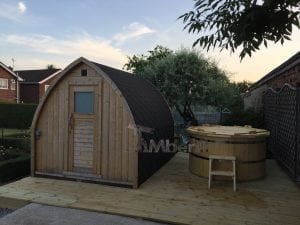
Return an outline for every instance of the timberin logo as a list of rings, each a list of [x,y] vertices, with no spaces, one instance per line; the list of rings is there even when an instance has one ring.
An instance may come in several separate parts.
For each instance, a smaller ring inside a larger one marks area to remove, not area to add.
[[[166,153],[187,152],[185,153],[191,152],[193,147],[194,147],[194,144],[180,145],[179,145],[175,143],[171,143],[170,140],[166,139],[167,140],[161,140],[157,142],[151,138],[149,142],[142,138],[140,144],[140,146],[139,151],[143,153],[157,153],[161,152]]]

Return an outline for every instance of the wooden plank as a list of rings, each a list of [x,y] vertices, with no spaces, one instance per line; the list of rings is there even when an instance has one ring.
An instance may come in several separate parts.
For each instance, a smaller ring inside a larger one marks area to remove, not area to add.
[[[98,105],[96,121],[97,126],[96,137],[96,149],[97,153],[95,158],[96,162],[96,171],[95,171],[97,175],[101,175],[101,161],[102,155],[101,157],[102,152],[101,141],[102,134],[101,130],[102,124],[102,78],[100,78],[97,90],[97,99]],[[96,75],[96,72],[95,73]]]
[[[120,180],[122,180],[122,135],[123,137],[122,133],[124,132],[123,125],[123,107],[121,102],[119,96],[116,96],[116,137],[115,156],[115,179]]]
[[[74,122],[75,124],[74,117],[74,87],[68,85],[69,92],[68,93],[69,104],[68,123],[68,132],[69,136],[68,141],[68,152],[67,157],[68,163],[68,167],[67,171],[73,171],[73,162],[74,154],[73,156],[74,142]]]
[[[103,104],[102,111],[102,127],[101,132],[102,130],[101,140],[102,152],[101,167],[102,175],[104,179],[108,179],[108,168],[109,152],[108,154],[109,148],[109,127],[110,115],[109,111],[110,105],[110,100],[109,102],[110,96],[109,87],[107,83],[108,82],[103,82],[102,87],[102,94],[103,98],[102,99],[102,106]]]
[[[69,88],[68,83],[65,79],[64,83],[62,83],[62,88],[64,103],[62,107],[63,113],[64,122],[63,123],[63,131],[64,135],[63,144],[63,171],[68,171],[69,167],[68,168],[69,158],[69,153],[68,155],[69,149],[69,142],[70,138],[69,127],[69,114],[70,108],[69,103],[70,105],[69,96]]]
[[[136,150],[137,145],[136,141],[137,141],[136,135],[136,131],[134,127],[132,125],[128,130],[128,143],[129,147],[128,164],[128,176],[129,182],[136,184],[137,180],[137,176],[136,178],[137,173],[137,169],[136,167],[137,163],[137,159],[136,154],[137,154]]]
[[[204,224],[236,225],[245,224],[280,225],[284,224],[295,225],[299,224],[300,189],[281,169],[274,160],[268,160],[268,177],[254,182],[242,182],[238,184],[239,188],[236,194],[232,192],[232,182],[223,182],[219,185],[215,185],[210,193],[207,189],[207,179],[200,178],[190,173],[187,166],[189,154],[177,153],[173,159],[143,184],[140,189],[136,190],[105,185],[71,181],[29,177],[0,187],[0,197],[19,199],[47,205],[52,205],[127,216],[137,217],[159,221],[168,224],[199,224],[199,220]],[[76,173],[73,178],[76,179]]]
[[[40,115],[40,117],[37,124],[39,125],[35,128],[38,129],[41,133],[41,135],[39,139],[34,141],[36,145],[35,152],[35,161],[36,167],[33,169],[39,171],[44,171],[45,168],[44,168],[46,160],[46,152],[47,144],[46,146],[47,140],[47,119],[46,121],[47,114],[46,116],[47,112],[45,109]]]
[[[129,153],[128,136],[128,116],[127,111],[123,110],[123,122],[122,131],[123,129],[122,142],[122,179],[124,181],[128,181],[128,161]]]
[[[47,128],[48,132],[47,137],[47,149],[46,156],[47,154],[46,163],[46,172],[54,172],[52,171],[53,167],[53,130],[52,125],[54,120],[53,115],[54,112],[53,107],[53,103],[54,103],[53,99],[53,95],[50,95],[48,99],[48,104],[47,111],[48,109],[47,119]]]
[[[98,148],[98,144],[97,146],[98,140],[98,114],[99,116],[98,109],[98,85],[96,85],[93,87],[94,97],[94,115],[92,116],[93,122],[93,131],[92,129],[93,135],[93,160],[92,164],[93,168],[93,173],[96,174],[97,174],[97,168]],[[86,131],[86,133],[90,133],[92,131]],[[97,77],[97,81],[99,78],[100,77]]]
[[[42,171],[45,171],[46,173],[47,168],[47,164],[48,156],[47,158],[48,147],[49,149],[48,142],[49,137],[48,134],[48,120],[47,120],[49,112],[48,110],[44,110],[45,114],[44,112],[43,125],[43,131],[42,129],[43,141],[42,154],[43,159],[42,162]]]
[[[96,85],[98,84],[98,80],[96,79],[88,79],[81,77],[77,78],[71,78],[69,84],[71,85],[80,87],[81,86]]]
[[[57,88],[52,94],[54,100],[53,101],[53,119],[52,128],[54,132],[53,133],[53,142],[52,146],[53,158],[53,167],[52,171],[56,173],[59,173],[60,169],[60,156],[61,152],[59,148],[59,130],[61,130],[61,128],[59,126],[59,91]]]
[[[138,188],[138,153],[140,149],[141,132],[140,132],[136,129],[134,129],[134,134],[133,132],[134,137],[133,146],[134,144],[133,160],[132,158],[133,164],[133,186],[134,188]]]
[[[93,158],[94,148],[94,134],[95,133],[91,132],[86,133],[86,131],[92,130],[93,132],[95,124],[93,119],[92,118],[89,120],[81,120],[75,119],[74,133],[74,167],[89,168],[93,168],[93,164],[94,156]],[[85,131],[81,129],[81,123],[84,123],[87,127],[87,123],[89,125],[90,129]],[[76,133],[75,131],[78,130],[82,132],[80,133]],[[87,144],[91,145],[90,146],[90,147],[86,145]],[[81,146],[77,144],[82,144]]]
[[[116,157],[116,98],[115,93],[111,88],[109,89],[110,93],[110,102],[109,115],[110,119],[109,128],[109,155],[108,168],[109,179],[115,179],[115,175],[116,173],[115,169]]]
[[[59,101],[58,115],[58,122],[57,126],[58,132],[58,155],[59,153],[58,162],[59,165],[58,170],[61,174],[63,170],[64,160],[64,139],[66,138],[65,135],[64,131],[65,129],[65,122],[66,118],[64,118],[64,112],[66,109],[65,104],[66,104],[64,100],[65,96],[65,92],[61,87],[61,85],[59,85],[58,88],[59,93],[58,97]]]
[[[98,73],[97,75],[96,72],[96,71],[90,67],[84,64],[82,64],[73,69],[71,73],[72,75],[72,77],[80,78],[84,78],[86,79],[92,77],[99,77]],[[81,74],[81,70],[83,70],[83,69],[87,70],[87,75],[86,77],[82,77]]]

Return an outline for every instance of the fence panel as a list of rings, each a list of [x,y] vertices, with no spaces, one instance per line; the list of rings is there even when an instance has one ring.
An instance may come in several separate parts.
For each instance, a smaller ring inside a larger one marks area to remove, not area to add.
[[[272,89],[268,89],[264,97],[265,97],[264,105],[265,119],[266,128],[270,131],[270,137],[269,135],[267,146],[268,150],[271,154],[275,156],[277,151],[276,145],[277,131],[276,120],[277,122],[277,97],[276,92]]]
[[[287,84],[280,90],[276,92],[272,89],[268,89],[264,97],[264,107],[266,123],[266,127],[271,133],[268,143],[268,151],[271,151],[279,163],[285,168],[289,175],[296,179],[300,176],[299,169],[299,123],[300,122],[299,117],[300,116],[299,109],[299,89],[293,87]]]

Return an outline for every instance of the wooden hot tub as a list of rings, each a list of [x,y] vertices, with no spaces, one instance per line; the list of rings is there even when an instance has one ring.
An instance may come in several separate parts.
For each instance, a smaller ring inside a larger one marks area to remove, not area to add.
[[[198,126],[190,127],[186,130],[190,137],[190,144],[192,144],[190,148],[189,165],[190,170],[193,174],[204,177],[208,177],[209,160],[208,159],[209,155],[235,156],[237,160],[237,180],[242,181],[261,178],[265,176],[266,145],[266,139],[269,135],[269,132],[265,130],[253,128],[249,126],[230,126],[208,125]],[[221,161],[214,165],[214,169],[227,170],[231,170],[233,165],[229,162]]]

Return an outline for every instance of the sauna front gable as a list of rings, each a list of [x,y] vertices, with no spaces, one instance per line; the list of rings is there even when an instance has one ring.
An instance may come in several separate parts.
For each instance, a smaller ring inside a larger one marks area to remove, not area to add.
[[[79,58],[68,66],[60,75],[39,106],[35,115],[32,126],[32,176],[48,176],[93,181],[132,187],[136,187],[144,181],[171,158],[173,154],[160,153],[146,154],[139,152],[139,142],[145,134],[156,140],[163,139],[173,140],[173,122],[170,110],[164,99],[154,86],[147,81],[129,73],[89,61],[84,58]]]

